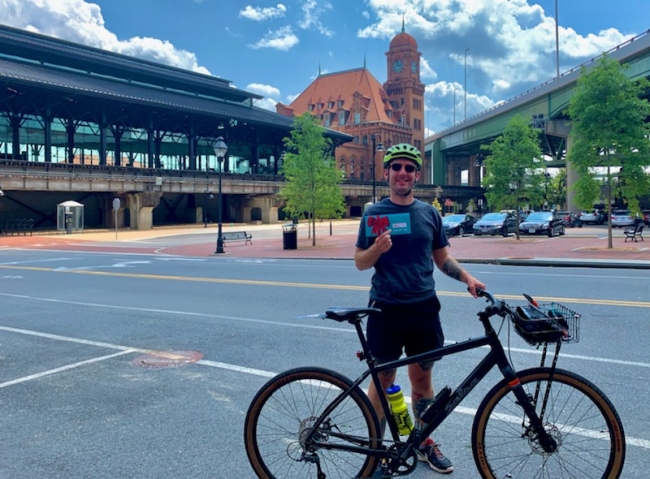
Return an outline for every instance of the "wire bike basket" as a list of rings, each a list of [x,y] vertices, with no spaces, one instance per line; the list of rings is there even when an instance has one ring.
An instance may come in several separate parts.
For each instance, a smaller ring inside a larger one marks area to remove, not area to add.
[[[530,345],[536,345],[561,342],[579,342],[580,314],[556,302],[541,303],[537,305],[529,304],[525,306],[518,306],[511,316],[516,332]]]

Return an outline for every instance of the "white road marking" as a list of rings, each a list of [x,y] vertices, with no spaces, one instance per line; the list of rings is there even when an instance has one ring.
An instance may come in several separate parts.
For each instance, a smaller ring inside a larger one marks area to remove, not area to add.
[[[115,353],[87,360],[45,371],[9,381],[0,384],[0,388],[3,388],[14,385],[32,380],[39,379],[43,377],[65,371],[101,361],[124,355],[134,352],[134,350],[129,349]]]
[[[123,262],[115,263],[108,265],[81,266],[77,267],[69,267],[61,266],[63,267],[54,268],[53,271],[59,271],[82,270],[87,270],[116,268],[129,268],[134,266],[132,265],[143,264],[151,264],[151,261],[129,261],[127,262]]]
[[[356,334],[356,332],[352,329],[323,326],[316,326],[308,324],[293,323],[232,316],[174,310],[121,306],[97,303],[89,303],[48,298],[42,298],[24,295],[4,293],[0,293],[0,297],[4,296],[39,301],[74,305],[86,307],[95,307],[109,309],[167,314],[183,316],[202,317],[217,319],[222,319],[282,326],[320,330],[325,330]],[[580,355],[571,354],[562,352],[562,357],[572,359],[628,366],[632,366],[646,368],[650,368],[650,363]],[[509,351],[525,354],[541,355],[542,351],[531,349],[509,347]],[[455,344],[457,341],[446,340],[445,344]]]
[[[150,353],[155,351],[112,344],[108,343],[91,341],[82,339],[9,327],[0,327],[0,330],[17,333],[76,343],[97,346],[105,348],[119,349],[120,351],[116,353],[76,363],[20,378],[0,384],[0,388],[6,387],[60,372],[116,357],[136,352],[145,353]],[[246,374],[268,378],[274,377],[278,373],[208,360],[200,360],[195,364]],[[626,437],[626,444],[650,450],[650,440],[632,437]],[[453,412],[474,416],[478,413],[476,409],[459,406]],[[600,437],[598,432],[585,430],[578,432],[588,437]],[[520,418],[513,417],[511,421],[520,421]],[[410,403],[410,398],[406,397],[406,401]]]

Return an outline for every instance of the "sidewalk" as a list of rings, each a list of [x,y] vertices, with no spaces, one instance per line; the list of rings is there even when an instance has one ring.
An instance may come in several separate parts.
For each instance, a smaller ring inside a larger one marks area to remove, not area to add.
[[[312,246],[312,239],[307,237],[307,223],[301,223],[298,227],[298,244],[295,250],[284,250],[281,224],[269,225],[228,225],[223,227],[223,231],[238,231],[245,230],[253,234],[253,244],[246,245],[243,241],[226,243],[224,255],[215,255],[217,230],[216,226],[157,227],[152,230],[142,231],[123,230],[118,232],[106,230],[98,231],[87,230],[81,233],[25,236],[0,236],[0,248],[22,248],[173,255],[184,256],[211,256],[217,258],[272,258],[353,259],[358,220],[341,220],[316,224],[316,245]],[[629,268],[650,268],[650,242],[647,248],[644,241],[625,243],[622,231],[614,230],[613,249],[607,249],[607,233],[606,229],[585,227],[569,229],[564,237],[522,237],[519,241],[514,237],[451,237],[450,253],[461,262],[524,265],[577,266]],[[191,241],[183,242],[184,235],[193,235]]]

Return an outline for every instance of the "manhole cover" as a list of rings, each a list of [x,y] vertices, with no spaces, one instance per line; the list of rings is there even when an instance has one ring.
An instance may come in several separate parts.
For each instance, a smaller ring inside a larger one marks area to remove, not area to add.
[[[136,367],[149,368],[162,368],[177,367],[199,361],[203,358],[203,354],[197,351],[177,350],[179,351],[163,351],[152,353],[137,357],[132,361],[132,365]]]

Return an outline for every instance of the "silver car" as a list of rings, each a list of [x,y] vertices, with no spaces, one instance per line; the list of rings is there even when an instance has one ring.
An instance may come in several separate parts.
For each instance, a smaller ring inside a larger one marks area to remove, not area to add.
[[[580,215],[580,220],[585,224],[597,224],[602,225],[604,222],[604,218],[602,214],[595,210],[593,211],[583,211]]]
[[[624,227],[631,226],[635,225],[636,218],[631,214],[629,210],[619,210],[612,213],[611,219],[612,227]]]

